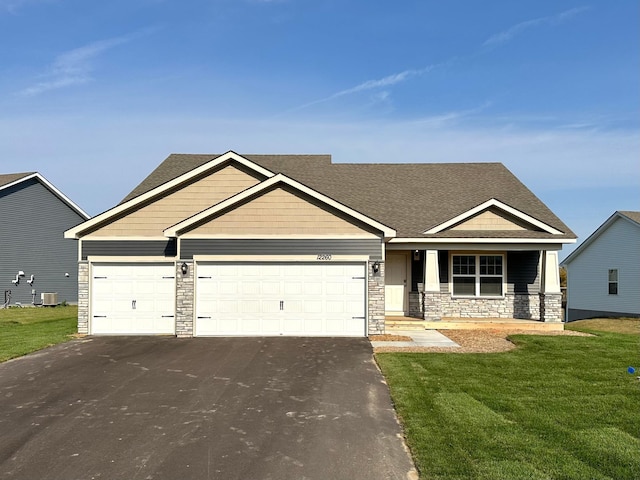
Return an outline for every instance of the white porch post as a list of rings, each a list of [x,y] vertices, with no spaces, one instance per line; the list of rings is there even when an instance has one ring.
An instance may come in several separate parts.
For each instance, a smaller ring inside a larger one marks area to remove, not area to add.
[[[559,271],[558,252],[554,251],[542,251],[542,265],[543,263],[541,292],[545,294],[549,293],[552,294],[561,294]]]
[[[541,274],[540,297],[540,320],[547,322],[562,322],[562,295],[560,285],[558,251],[541,251]]]
[[[439,292],[440,287],[439,278],[438,251],[434,250],[425,250],[425,263],[424,286],[425,292]]]
[[[442,315],[440,309],[440,282],[439,273],[438,250],[425,250],[424,292],[423,299],[424,320],[440,320]]]

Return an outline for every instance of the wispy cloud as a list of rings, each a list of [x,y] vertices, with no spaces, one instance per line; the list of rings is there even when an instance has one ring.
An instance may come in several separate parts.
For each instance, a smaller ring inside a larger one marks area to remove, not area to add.
[[[494,47],[509,41],[517,35],[528,29],[544,25],[556,25],[589,9],[591,7],[583,6],[570,9],[555,15],[537,18],[518,23],[508,29],[493,35],[488,38],[483,44],[484,47]]]
[[[479,114],[492,106],[492,101],[487,101],[477,107],[464,110],[457,110],[431,116],[421,118],[414,121],[414,123],[431,128],[442,128],[454,124],[463,119]]]
[[[349,95],[376,89],[389,87],[406,81],[410,79],[424,74],[441,65],[435,64],[419,69],[410,69],[389,75],[382,78],[367,80],[355,86],[337,92],[326,97],[303,104],[288,110],[286,113],[290,113],[304,109],[319,104],[340,98]],[[385,99],[389,97],[389,92],[385,92]]]
[[[112,49],[154,31],[154,29],[146,29],[138,32],[109,39],[94,42],[58,55],[46,73],[42,74],[43,80],[22,90],[19,94],[25,96],[35,96],[47,91],[86,83],[92,79],[93,64],[92,60]]]

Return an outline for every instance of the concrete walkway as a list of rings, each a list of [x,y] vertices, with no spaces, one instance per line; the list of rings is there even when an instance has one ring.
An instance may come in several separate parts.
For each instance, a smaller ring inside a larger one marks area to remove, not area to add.
[[[393,334],[401,336],[407,336],[412,338],[412,341],[371,341],[372,347],[450,347],[454,348],[460,346],[441,333],[435,330],[393,330]]]

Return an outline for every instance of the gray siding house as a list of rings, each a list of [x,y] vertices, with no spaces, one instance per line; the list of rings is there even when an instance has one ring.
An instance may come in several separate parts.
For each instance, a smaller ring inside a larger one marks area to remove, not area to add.
[[[23,305],[42,304],[43,293],[57,293],[57,302],[76,303],[78,298],[77,279],[77,244],[64,239],[63,231],[89,219],[88,215],[41,175],[35,172],[7,174],[0,175],[0,306],[5,305],[10,297],[10,305],[18,303]],[[52,301],[56,296],[47,296],[46,301]]]
[[[567,297],[566,320],[570,321],[598,317],[640,317],[640,212],[630,211],[617,211],[567,257],[562,264],[567,268]]]

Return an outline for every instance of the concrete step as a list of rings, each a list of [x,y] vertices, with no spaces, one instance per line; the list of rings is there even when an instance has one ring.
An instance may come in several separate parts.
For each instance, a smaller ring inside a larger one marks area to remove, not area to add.
[[[386,320],[386,330],[446,330],[450,329],[491,330],[506,330],[504,331],[517,330],[550,331],[560,331],[564,330],[564,323],[544,322],[529,320],[507,319],[456,319],[436,321],[409,320]]]

